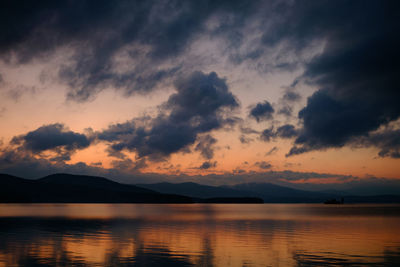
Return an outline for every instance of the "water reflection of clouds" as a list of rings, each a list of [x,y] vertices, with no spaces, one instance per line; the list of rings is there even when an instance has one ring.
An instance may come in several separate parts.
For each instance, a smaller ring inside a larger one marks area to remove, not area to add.
[[[109,216],[102,218],[93,218],[73,216],[69,218],[37,216],[25,217],[20,216],[0,218],[0,266],[217,266],[339,266],[343,265],[352,266],[366,265],[370,263],[380,266],[400,266],[391,264],[400,262],[400,217],[393,216],[383,217],[380,211],[376,217],[369,215],[363,219],[359,218],[356,224],[350,220],[333,214],[333,220],[320,220],[300,218],[296,221],[293,216],[286,220],[262,219],[262,214],[248,216],[251,211],[248,206],[224,205],[201,205],[190,210],[190,206],[149,206],[125,205],[120,212],[113,211],[115,215],[134,209],[137,215],[133,217]],[[253,212],[266,212],[270,218],[272,209],[265,205],[254,207]],[[292,207],[286,210],[281,205],[279,213],[289,214]],[[328,217],[328,211],[324,209],[323,214]],[[158,216],[156,210],[164,210]],[[301,213],[301,208],[296,213]]]

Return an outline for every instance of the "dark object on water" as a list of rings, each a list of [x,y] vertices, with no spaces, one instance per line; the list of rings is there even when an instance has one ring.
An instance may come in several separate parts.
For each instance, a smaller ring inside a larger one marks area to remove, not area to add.
[[[330,199],[325,201],[324,204],[344,204],[344,198],[342,197],[340,201],[339,201],[335,199]]]

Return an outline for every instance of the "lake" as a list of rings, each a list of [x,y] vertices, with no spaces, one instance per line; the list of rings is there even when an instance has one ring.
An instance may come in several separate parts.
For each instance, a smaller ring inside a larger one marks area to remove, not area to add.
[[[0,204],[0,266],[177,266],[348,266],[400,266],[400,205],[368,205],[278,204],[189,204],[185,205],[149,204]]]

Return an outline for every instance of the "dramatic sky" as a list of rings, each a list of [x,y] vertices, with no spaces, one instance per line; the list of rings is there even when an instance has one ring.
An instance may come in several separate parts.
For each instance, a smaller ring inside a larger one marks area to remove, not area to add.
[[[331,1],[284,1],[223,1],[111,1],[107,0],[33,1],[5,0],[0,6],[0,172],[34,178],[56,172],[95,174],[131,182],[163,180],[176,181],[194,180],[211,184],[248,181],[281,181],[318,183],[349,182],[359,179],[387,179],[400,178],[400,36],[399,1]]]

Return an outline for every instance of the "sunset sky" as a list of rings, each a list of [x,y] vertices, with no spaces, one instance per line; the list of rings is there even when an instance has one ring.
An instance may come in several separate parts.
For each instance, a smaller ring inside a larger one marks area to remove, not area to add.
[[[182,182],[192,180],[200,183],[217,184],[243,182],[340,183],[363,179],[400,179],[400,72],[399,1],[393,1],[180,1],[7,1],[0,6],[0,172],[33,178],[57,172],[99,175],[130,183],[162,181]]]

